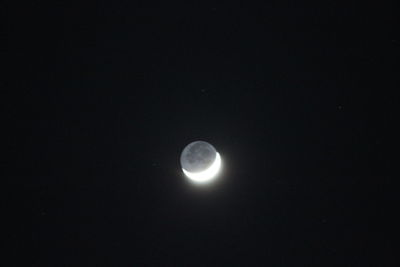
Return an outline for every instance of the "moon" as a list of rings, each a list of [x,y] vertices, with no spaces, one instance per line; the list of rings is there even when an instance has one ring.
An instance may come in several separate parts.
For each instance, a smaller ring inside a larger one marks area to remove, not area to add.
[[[217,175],[220,170],[221,166],[221,158],[219,154],[214,147],[210,144],[204,141],[196,141],[187,145],[183,150],[180,159],[182,170],[185,175],[191,180],[197,183],[206,183],[214,179]]]

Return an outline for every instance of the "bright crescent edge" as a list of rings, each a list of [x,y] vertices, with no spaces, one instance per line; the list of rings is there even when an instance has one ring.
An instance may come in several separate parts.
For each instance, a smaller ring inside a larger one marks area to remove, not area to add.
[[[220,169],[221,165],[221,158],[218,152],[216,154],[216,158],[213,164],[207,169],[201,172],[192,173],[194,172],[189,172],[182,168],[182,170],[187,177],[195,182],[204,183],[202,182],[207,182],[213,179],[218,173]]]

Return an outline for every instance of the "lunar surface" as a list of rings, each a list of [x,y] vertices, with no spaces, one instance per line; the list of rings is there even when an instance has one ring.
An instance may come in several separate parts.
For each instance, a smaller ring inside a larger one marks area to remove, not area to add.
[[[195,141],[186,146],[182,152],[180,160],[183,172],[187,177],[193,181],[198,182],[207,182],[213,179],[218,173],[220,169],[221,165],[221,159],[219,154],[214,147],[210,144],[206,142],[202,141]]]

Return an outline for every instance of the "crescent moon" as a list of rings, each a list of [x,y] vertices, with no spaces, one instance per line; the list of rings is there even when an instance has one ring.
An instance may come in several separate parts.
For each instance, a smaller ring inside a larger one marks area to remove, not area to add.
[[[182,168],[183,171],[186,176],[190,179],[195,182],[201,183],[208,182],[214,178],[218,173],[221,167],[221,158],[218,152],[217,151],[216,156],[216,157],[212,165],[207,169],[203,171],[199,172],[189,172]]]

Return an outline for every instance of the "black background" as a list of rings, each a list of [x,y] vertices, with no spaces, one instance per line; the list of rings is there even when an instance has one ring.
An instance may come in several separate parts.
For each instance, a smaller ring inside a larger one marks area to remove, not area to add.
[[[6,3],[2,9],[7,69],[2,84],[6,93],[0,102],[6,118],[3,123],[5,157],[2,161],[2,175],[11,187],[6,195],[6,218],[10,223],[5,239],[10,249],[6,266],[374,266],[397,266],[398,239],[394,235],[398,191],[394,184],[391,129],[394,124],[394,91],[398,86],[398,65],[400,41],[396,27],[395,5],[389,2],[360,3],[325,1],[318,3],[261,2],[256,4],[234,1],[215,3],[170,3],[158,4],[145,1],[101,1],[76,5],[58,2],[33,1],[25,3]],[[205,187],[191,185],[180,172],[179,157],[183,147],[193,140],[205,140],[214,145],[221,154],[224,166],[217,182]]]

